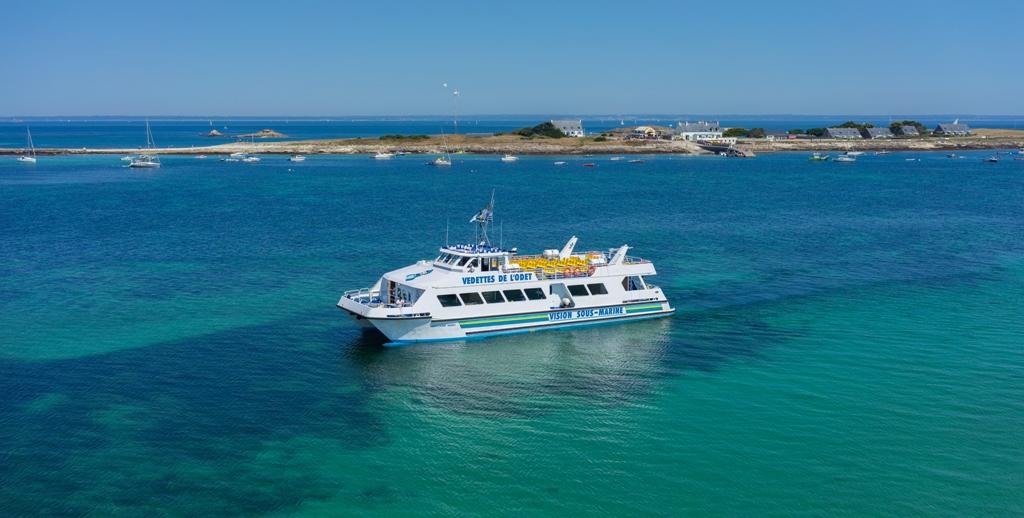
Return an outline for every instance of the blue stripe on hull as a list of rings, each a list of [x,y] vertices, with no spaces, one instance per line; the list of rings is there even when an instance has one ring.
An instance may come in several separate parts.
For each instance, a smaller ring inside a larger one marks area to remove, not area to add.
[[[557,330],[578,327],[619,324],[665,317],[675,313],[675,308],[656,314],[619,317],[593,320],[589,321],[569,322],[542,325],[525,328],[484,332],[480,332],[463,337],[459,337],[413,340],[404,340],[385,343],[387,347],[409,345],[419,343],[463,341],[475,340],[497,336],[506,335],[522,334],[548,330]]]

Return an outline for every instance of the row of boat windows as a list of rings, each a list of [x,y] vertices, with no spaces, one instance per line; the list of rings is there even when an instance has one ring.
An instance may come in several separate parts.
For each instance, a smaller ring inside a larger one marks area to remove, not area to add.
[[[498,257],[488,258],[483,258],[481,265],[480,258],[473,258],[466,256],[461,256],[453,254],[443,253],[434,261],[437,263],[461,267],[466,266],[468,262],[470,268],[479,268],[483,271],[487,271],[498,270],[500,265],[500,261]]]
[[[454,307],[464,305],[474,305],[510,302],[518,302],[526,300],[545,300],[546,296],[541,288],[527,288],[523,290],[517,289],[503,290],[499,291],[471,292],[457,294],[445,294],[437,295],[438,300],[443,307]],[[584,284],[566,286],[573,296],[601,295],[609,293],[604,284],[600,283]]]

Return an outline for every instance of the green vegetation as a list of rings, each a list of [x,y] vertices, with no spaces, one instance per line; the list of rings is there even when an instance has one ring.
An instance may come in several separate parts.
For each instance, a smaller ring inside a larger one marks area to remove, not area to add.
[[[835,127],[842,128],[854,128],[862,131],[868,128],[873,128],[875,125],[868,123],[858,123],[854,121],[848,121]]]
[[[806,134],[815,137],[823,137],[826,132],[825,128],[811,128],[806,131]]]
[[[728,128],[723,132],[723,136],[728,137],[745,137],[749,131],[744,128]]]
[[[391,134],[386,135],[382,135],[379,140],[425,140],[431,138],[427,135],[411,135]]]
[[[746,137],[751,138],[765,138],[766,134],[764,128],[752,128],[746,135]]]
[[[920,135],[926,135],[928,132],[927,128],[921,123],[915,120],[905,120],[901,121],[892,122],[889,127],[892,132],[897,135],[901,135],[901,126],[911,126],[915,127]]]
[[[531,137],[562,138],[566,136],[562,131],[557,128],[550,122],[545,122],[530,128],[521,128],[514,131],[513,133],[524,137]]]
[[[602,135],[595,138],[594,137],[594,142],[604,142],[608,140],[608,138],[603,135]]]
[[[803,129],[796,128],[798,129],[792,129],[788,130],[788,133],[794,135],[801,135],[806,133]]]

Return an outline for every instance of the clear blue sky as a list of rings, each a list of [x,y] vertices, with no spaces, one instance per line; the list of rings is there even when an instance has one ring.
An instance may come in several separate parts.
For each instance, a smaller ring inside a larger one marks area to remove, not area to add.
[[[630,113],[788,114],[1024,114],[1024,1],[762,1],[698,2],[665,1],[371,2],[258,1],[242,2],[86,2],[5,2],[0,42],[4,72],[0,87],[0,115],[414,115],[451,113],[451,98],[441,85],[445,81],[462,92],[459,111],[465,114],[607,114]]]

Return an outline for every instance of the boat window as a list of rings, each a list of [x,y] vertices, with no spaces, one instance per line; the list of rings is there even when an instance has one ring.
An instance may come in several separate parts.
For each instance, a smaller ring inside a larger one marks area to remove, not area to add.
[[[509,302],[513,302],[524,301],[525,297],[522,291],[517,289],[510,290],[504,290],[503,292],[506,298]]]
[[[626,291],[630,291],[643,290],[644,286],[642,279],[638,276],[630,276],[624,278],[622,282],[623,287]]]
[[[463,266],[467,263],[470,258],[468,257],[462,257],[457,264],[457,266]]]
[[[479,294],[475,292],[470,292],[468,293],[463,293],[459,295],[465,305],[478,305],[483,304],[483,301]]]
[[[503,303],[506,301],[502,296],[501,292],[497,291],[486,291],[481,293],[483,298],[487,303]]]
[[[570,293],[574,296],[588,296],[587,288],[583,285],[568,285],[567,287]]]
[[[600,295],[609,294],[604,284],[600,283],[596,283],[594,284],[587,284],[588,289],[592,295]]]
[[[531,300],[542,300],[546,298],[542,289],[538,288],[528,288],[524,290],[527,297]]]
[[[500,266],[500,259],[496,257],[489,259],[490,265],[490,269],[493,271],[499,270]]]
[[[452,294],[445,294],[436,296],[443,307],[453,307],[461,305],[456,295]]]
[[[474,268],[474,269],[478,267],[479,259],[477,258],[473,258],[469,265],[471,267],[469,268]]]

